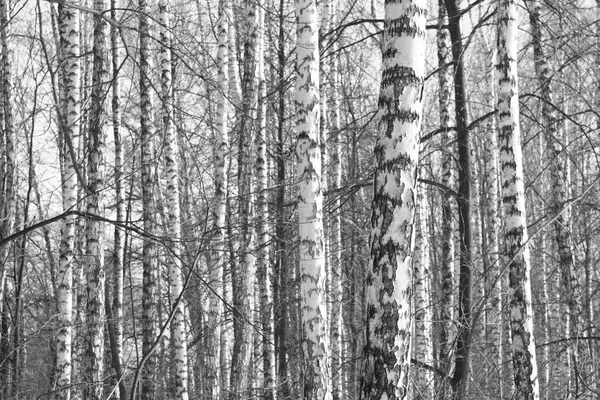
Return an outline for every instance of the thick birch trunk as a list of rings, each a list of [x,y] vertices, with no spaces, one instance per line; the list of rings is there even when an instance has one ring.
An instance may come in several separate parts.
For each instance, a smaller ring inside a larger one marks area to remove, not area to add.
[[[140,83],[141,163],[142,213],[145,234],[150,238],[157,233],[156,225],[157,213],[154,196],[156,167],[154,149],[154,139],[156,131],[152,117],[153,113],[152,86],[150,76],[152,70],[150,48],[151,43],[149,21],[150,11],[149,0],[139,0],[140,64]],[[142,351],[144,355],[148,354],[157,336],[157,293],[158,257],[156,245],[152,239],[144,238],[142,255],[143,273],[142,320]],[[155,351],[148,358],[142,370],[141,381],[141,400],[153,400],[156,392],[156,362],[157,358]]]
[[[533,329],[530,278],[530,257],[529,253],[523,175],[523,164],[519,125],[518,80],[517,75],[517,10],[515,0],[499,0],[498,56],[498,72],[499,160],[502,173],[502,201],[504,208],[505,236],[504,234],[506,258],[509,263],[510,309],[510,322],[512,342],[513,373],[517,398],[524,400],[539,400],[539,394],[534,336]]]
[[[170,6],[168,0],[160,0],[159,5],[159,15],[161,50],[160,55],[162,106],[162,126],[164,130],[165,158],[165,171],[167,183],[166,194],[168,233],[172,241],[168,255],[167,253],[170,296],[172,302],[177,302],[183,293],[184,283],[181,256],[181,221],[178,159],[179,155],[179,147],[173,125],[173,112],[171,44]],[[188,390],[188,367],[187,340],[184,309],[184,302],[178,301],[171,323],[171,335],[170,340],[171,350],[171,382],[173,390],[171,397],[178,400],[185,400],[189,399]]]
[[[370,399],[405,399],[408,391],[408,372],[410,363],[412,318],[411,312],[413,275],[414,223],[416,197],[416,171],[418,160],[418,144],[422,113],[422,94],[424,77],[426,1],[385,1],[385,24],[383,44],[383,66],[379,110],[381,118],[379,135],[375,149],[376,163],[372,219],[371,250],[371,265],[368,271],[366,293],[367,315],[364,380],[362,386],[362,397]]]
[[[221,344],[223,305],[222,300],[224,295],[223,286],[223,273],[225,253],[225,246],[227,179],[227,173],[229,162],[228,92],[229,88],[228,35],[229,28],[228,17],[228,0],[221,0],[219,18],[217,26],[217,33],[218,47],[216,60],[217,66],[217,82],[218,86],[217,99],[214,160],[215,170],[215,196],[212,220],[213,220],[213,250],[211,251],[209,264],[212,287],[213,291],[209,293],[209,303],[207,342],[207,348],[211,350],[206,364],[207,368],[205,374],[206,390],[205,399],[219,398],[221,394]]]
[[[296,0],[297,41],[296,50],[296,84],[295,99],[297,107],[297,135],[296,154],[298,161],[298,200],[299,237],[301,329],[303,366],[303,396],[306,400],[329,399],[331,395],[331,384],[327,321],[327,309],[325,301],[326,274],[325,267],[325,245],[323,215],[322,168],[321,148],[319,134],[320,111],[319,92],[319,60],[318,29],[319,23],[316,2],[311,0]]]
[[[59,330],[57,334],[56,382],[57,398],[67,400],[71,397],[71,366],[73,295],[72,287],[73,283],[73,255],[75,243],[75,216],[69,216],[63,220],[61,228],[61,239],[58,275],[58,292]],[[79,88],[80,74],[79,51],[79,11],[75,9],[68,9],[64,6],[59,6],[59,26],[62,62],[63,67],[61,72],[64,100],[61,105],[61,129],[64,136],[69,135],[72,144],[77,146],[80,132],[80,93]],[[70,153],[75,149],[67,144],[67,140],[63,139],[64,168],[62,181],[63,189],[63,210],[67,211],[75,208],[77,201],[77,179],[74,162],[77,156]]]

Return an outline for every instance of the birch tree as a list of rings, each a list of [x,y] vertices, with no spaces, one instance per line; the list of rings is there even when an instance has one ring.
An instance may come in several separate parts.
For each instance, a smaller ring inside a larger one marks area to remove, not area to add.
[[[543,47],[544,37],[541,27],[540,15],[541,7],[540,2],[536,0],[528,0],[529,18],[532,32],[535,67],[540,87],[540,97],[542,101],[542,127],[547,146],[547,152],[550,165],[550,183],[551,187],[549,209],[553,219],[553,235],[558,249],[559,267],[564,295],[567,303],[567,308],[565,338],[577,337],[579,333],[578,321],[581,298],[581,291],[573,255],[571,234],[563,210],[568,197],[565,180],[567,172],[564,167],[565,153],[565,148],[559,141],[559,125],[552,87],[552,74],[546,53]],[[577,348],[573,346],[574,341],[568,341],[567,352],[568,365],[571,358],[575,364],[578,356]],[[577,387],[572,379],[578,379],[576,374],[570,366],[568,372],[569,386]]]
[[[122,364],[123,360],[122,354],[123,332],[123,298],[125,234],[119,226],[115,226],[114,235],[114,247],[112,255],[113,271],[112,304],[107,304],[107,308],[110,312],[109,319],[109,333],[110,337],[112,362],[119,388],[117,400],[127,400],[127,390],[123,376]],[[120,94],[121,86],[121,68],[122,56],[119,29],[112,23],[110,27],[112,66],[113,73],[112,82],[112,122],[114,146],[115,150],[114,161],[115,196],[116,210],[116,220],[118,224],[125,222],[125,197],[123,177],[123,167],[124,163],[123,146],[121,131],[121,118],[122,114]],[[116,20],[120,0],[111,0],[111,19]]]
[[[336,196],[332,205],[333,213],[331,228],[330,262],[331,266],[331,297],[332,307],[331,324],[332,370],[332,392],[334,400],[342,399],[348,390],[347,386],[344,381],[344,367],[343,318],[343,265],[342,256],[343,252],[342,233],[342,201],[341,196]],[[331,173],[332,178],[331,189],[341,190],[342,186],[342,159],[343,155],[341,125],[339,83],[340,83],[339,60],[338,55],[333,55],[330,73],[331,87],[331,106],[330,111],[331,131],[330,138],[332,142]],[[333,0],[332,5],[332,24],[337,23],[337,10],[338,0]]]
[[[331,395],[331,384],[327,321],[327,309],[325,301],[326,274],[325,267],[325,245],[323,216],[322,165],[319,123],[320,119],[319,80],[319,54],[318,31],[319,26],[318,9],[315,0],[295,0],[297,42],[296,47],[296,82],[295,99],[297,110],[296,131],[297,135],[296,152],[298,171],[298,206],[301,327],[303,369],[303,396],[306,400],[329,399]]]
[[[442,370],[449,371],[450,369],[453,334],[454,300],[454,229],[452,204],[447,192],[441,192],[441,199],[442,221],[441,220],[442,250],[440,272],[440,281],[441,285],[439,297],[440,301],[439,306],[440,313],[438,357]],[[449,33],[444,27],[448,22],[444,1],[440,0],[438,8],[439,9],[437,39],[437,51],[439,74],[439,107],[441,136],[440,140],[442,144],[450,143],[452,139],[450,127],[450,103],[452,91],[451,84],[451,72],[449,67],[451,48]],[[455,185],[452,149],[444,149],[441,158],[441,184],[450,189]],[[445,382],[442,381],[440,385],[442,396],[445,391]]]
[[[376,166],[372,207],[371,261],[366,284],[367,315],[364,380],[362,386],[362,397],[369,399],[405,399],[408,392],[408,374],[411,352],[413,259],[414,255],[414,221],[416,201],[416,172],[418,160],[418,146],[422,112],[422,94],[424,78],[426,1],[386,1],[385,3],[385,24],[383,42],[383,60],[379,112],[381,119],[375,151]]]
[[[289,397],[290,391],[288,380],[288,367],[286,347],[288,307],[288,303],[286,300],[288,284],[288,275],[287,244],[285,239],[287,214],[284,206],[286,199],[286,145],[284,136],[286,124],[286,96],[284,88],[287,80],[286,69],[286,46],[285,35],[286,31],[285,22],[285,1],[280,1],[278,11],[276,79],[280,89],[277,94],[277,118],[276,147],[276,167],[277,173],[276,182],[277,188],[275,214],[275,243],[274,282],[273,288],[275,325],[274,330],[274,340],[277,369],[278,395],[283,398]]]
[[[256,259],[254,252],[256,237],[254,222],[254,191],[252,155],[256,130],[255,120],[256,116],[257,76],[256,66],[257,54],[257,0],[245,0],[244,5],[244,49],[242,91],[242,112],[238,114],[239,118],[238,187],[239,193],[240,257],[239,264],[232,270],[234,314],[234,342],[232,356],[231,383],[230,399],[234,400],[242,396],[249,388],[250,365],[252,353],[253,337],[250,323],[255,304],[254,299],[254,287],[256,268]]]
[[[156,354],[150,352],[157,335],[157,292],[158,256],[156,246],[152,238],[157,232],[155,222],[157,215],[154,194],[156,167],[154,159],[154,138],[156,130],[152,117],[153,111],[152,87],[150,74],[152,67],[150,48],[151,43],[149,22],[150,10],[148,0],[139,0],[139,16],[140,58],[139,62],[140,74],[140,132],[142,204],[142,215],[144,231],[146,235],[143,242],[142,261],[143,269],[142,322],[142,351],[144,355],[149,354],[148,358],[143,366],[141,380],[141,400],[150,400],[154,399],[156,388]]]
[[[170,286],[170,295],[173,302],[177,301],[182,296],[184,288],[182,264],[181,259],[181,221],[178,159],[179,155],[179,148],[173,125],[173,112],[171,43],[170,5],[168,0],[159,0],[159,9],[160,39],[162,45],[160,53],[162,108],[162,127],[164,131],[165,157],[165,164],[167,185],[166,192],[168,231],[169,236],[173,241],[167,254]],[[187,341],[184,306],[183,301],[178,301],[171,323],[171,382],[173,387],[171,395],[178,400],[188,400],[188,364]]]
[[[273,341],[274,322],[273,317],[273,299],[271,287],[272,275],[269,259],[271,248],[269,238],[270,226],[269,222],[268,193],[267,122],[267,88],[265,60],[266,40],[265,9],[267,2],[263,0],[259,0],[257,4],[258,19],[257,24],[257,69],[258,91],[257,126],[256,144],[257,154],[255,164],[257,200],[257,218],[256,223],[258,252],[257,257],[257,269],[260,288],[260,309],[262,333],[261,341],[262,351],[261,357],[263,378],[262,389],[265,400],[276,399],[275,370],[275,352]]]
[[[418,197],[418,202],[415,217],[415,228],[416,232],[414,262],[414,295],[415,341],[414,357],[420,365],[432,365],[433,359],[432,326],[433,318],[432,314],[430,266],[430,239],[426,209],[428,205],[426,190],[422,190]],[[423,367],[414,368],[414,399],[434,399],[434,390],[433,374],[431,370]]]
[[[98,220],[88,220],[86,227],[86,267],[85,274],[87,283],[86,290],[87,303],[86,308],[87,325],[85,359],[86,366],[85,383],[83,394],[85,399],[99,400],[103,398],[103,392],[104,364],[105,278],[104,261],[103,223]],[[103,212],[104,168],[104,154],[105,150],[107,115],[105,106],[108,78],[108,66],[106,58],[107,50],[107,22],[101,15],[106,9],[106,0],[94,0],[94,9],[97,13],[94,17],[92,90],[91,95],[91,104],[87,154],[88,154],[88,188],[89,192],[87,207],[87,212],[93,215],[97,215]]]
[[[218,90],[217,94],[214,163],[215,170],[214,177],[215,196],[212,219],[213,223],[213,249],[210,256],[212,290],[209,295],[209,305],[207,341],[207,348],[211,349],[207,362],[206,381],[206,387],[210,392],[209,398],[219,398],[221,391],[221,323],[223,311],[223,274],[225,251],[225,246],[227,195],[227,172],[229,164],[229,137],[228,114],[229,105],[227,97],[229,86],[228,36],[229,26],[229,0],[221,0],[219,7],[219,19],[217,25],[217,33],[218,47],[216,60],[217,66],[217,78]]]
[[[505,256],[509,263],[510,309],[510,325],[512,341],[512,358],[516,397],[525,400],[539,400],[539,394],[532,314],[530,279],[530,257],[528,239],[523,176],[523,161],[520,136],[517,63],[517,12],[515,0],[499,0],[498,49],[498,132],[499,160],[502,176],[501,180],[505,230],[504,236]]]
[[[10,8],[8,0],[0,1],[0,23],[2,27],[0,34],[1,47],[0,62],[0,69],[2,90],[0,96],[0,163],[0,237],[7,237],[14,227],[17,215],[17,199],[16,194],[18,177],[16,152],[17,145],[12,115],[13,111],[12,80],[12,67],[9,43],[9,36],[11,25]],[[5,388],[3,392],[5,396],[10,397],[10,358],[11,354],[9,333],[6,325],[10,310],[6,301],[7,280],[10,249],[8,245],[0,246],[0,320],[2,324],[0,331],[0,359],[4,365],[0,366],[0,382]]]
[[[76,207],[77,197],[77,179],[74,146],[78,144],[80,131],[80,97],[79,26],[79,11],[75,8],[68,8],[63,5],[59,5],[59,15],[60,53],[62,60],[61,82],[62,90],[60,119],[62,136],[63,152],[62,192],[63,196],[63,211],[71,210]],[[58,275],[58,292],[59,330],[57,334],[56,375],[57,398],[67,400],[71,398],[71,367],[72,331],[73,293],[72,289],[73,275],[73,255],[75,243],[75,216],[68,216],[63,220],[61,228],[61,239]]]

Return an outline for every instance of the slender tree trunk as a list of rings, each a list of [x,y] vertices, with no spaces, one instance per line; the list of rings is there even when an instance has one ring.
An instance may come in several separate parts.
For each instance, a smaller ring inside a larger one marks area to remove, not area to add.
[[[442,215],[441,228],[442,240],[441,244],[442,250],[440,270],[440,284],[439,304],[440,316],[438,353],[439,367],[449,376],[451,372],[451,355],[454,331],[454,265],[454,232],[453,213],[451,200],[446,192],[441,192],[441,207]],[[442,144],[452,143],[450,124],[451,117],[450,110],[450,103],[452,91],[451,84],[451,72],[449,67],[451,47],[450,39],[448,30],[442,27],[448,23],[446,9],[443,0],[439,0],[439,10],[437,38],[437,43],[439,78],[440,127],[443,131],[440,140]],[[441,158],[441,183],[446,187],[450,188],[454,186],[453,149],[444,149]],[[446,379],[442,379],[439,386],[441,399],[444,399],[446,391]]]
[[[161,48],[160,57],[162,100],[162,126],[164,130],[165,160],[166,180],[167,180],[166,195],[168,234],[172,241],[167,257],[168,261],[170,287],[170,298],[174,303],[183,295],[183,275],[181,255],[181,223],[178,156],[179,150],[176,134],[173,125],[173,113],[171,41],[170,6],[168,0],[160,0],[159,5],[159,15]],[[189,396],[188,391],[188,363],[186,327],[183,301],[179,301],[171,322],[171,336],[170,340],[171,362],[171,381],[174,391],[169,395],[178,400],[187,400]]]
[[[109,333],[112,328],[114,337],[111,341],[112,364],[118,381],[119,389],[117,400],[127,400],[127,390],[123,376],[123,370],[122,366],[123,360],[122,352],[123,334],[123,293],[124,271],[124,231],[119,227],[115,225],[114,236],[113,263],[113,300],[111,305],[107,304],[110,309],[112,318],[109,319]],[[113,76],[112,85],[112,120],[115,152],[114,161],[115,194],[116,212],[116,219],[117,223],[123,223],[125,218],[125,197],[123,179],[123,166],[124,162],[123,147],[121,132],[121,103],[120,99],[121,81],[121,75],[120,71],[121,65],[120,33],[115,24],[110,25]],[[119,0],[111,0],[111,19],[117,20],[117,8],[119,8]]]
[[[567,172],[563,165],[565,158],[565,147],[558,141],[559,133],[558,121],[555,108],[550,67],[543,46],[544,40],[540,18],[541,4],[536,0],[528,0],[529,12],[529,17],[532,33],[536,73],[540,86],[542,105],[542,122],[545,138],[547,142],[547,153],[549,158],[551,195],[549,210],[550,214],[553,219],[554,237],[557,245],[559,257],[559,269],[561,273],[562,287],[567,306],[565,338],[574,338],[578,336],[580,331],[578,321],[580,317],[579,312],[581,301],[581,290],[573,256],[571,234],[568,226],[570,223],[563,212],[567,197],[565,180]],[[576,385],[577,374],[572,370],[577,364],[578,351],[576,341],[569,340],[567,348],[567,357],[572,364],[568,372],[569,377],[568,382],[567,392],[571,392]]]
[[[84,392],[84,398],[92,400],[99,400],[103,398],[104,361],[105,283],[103,229],[103,223],[96,220],[88,220],[86,230],[86,260],[87,302],[86,309],[87,323],[85,359],[86,369]],[[90,194],[88,198],[87,209],[88,213],[100,215],[103,211],[104,169],[104,158],[107,122],[106,99],[108,76],[108,63],[106,59],[107,47],[107,21],[100,15],[107,9],[106,0],[94,0],[94,9],[99,14],[94,15],[94,31],[92,87],[88,145],[87,149],[88,159],[88,187]]]
[[[78,144],[80,129],[80,95],[79,86],[80,74],[79,51],[79,12],[76,8],[69,9],[61,5],[59,11],[60,53],[62,57],[61,85],[63,89],[64,97],[61,106],[60,128],[64,137],[63,142],[64,169],[62,178],[63,210],[67,211],[75,208],[77,201],[77,179],[74,162],[78,156],[72,153],[74,145]],[[57,399],[66,400],[70,399],[71,393],[71,371],[72,326],[73,296],[73,255],[75,243],[75,216],[68,216],[62,221],[61,232],[60,259],[58,273],[58,292],[59,330],[57,334],[56,351],[56,381]],[[66,139],[67,134],[73,146],[69,146]]]
[[[492,343],[490,359],[497,361],[492,368],[491,378],[492,382],[491,389],[502,399],[504,394],[503,387],[504,366],[502,356],[503,352],[502,347],[502,293],[501,289],[502,283],[503,268],[500,256],[498,225],[499,216],[498,203],[498,141],[496,135],[491,135],[484,140],[482,158],[484,163],[483,184],[483,219],[485,228],[483,232],[486,248],[483,252],[484,272],[486,290],[489,290],[489,300],[490,304],[486,309],[486,338]],[[487,65],[488,71],[487,75],[489,91],[486,95],[486,101],[490,111],[496,107],[496,98],[495,65],[497,56],[495,47],[485,35],[484,40],[488,61]],[[487,127],[489,132],[497,132],[496,118],[490,118]]]
[[[549,287],[550,283],[546,255],[546,243],[545,232],[539,232],[539,247],[542,276],[542,302],[544,305],[544,333],[545,341],[549,342],[551,337],[549,327],[551,323],[550,312],[550,304]],[[544,346],[543,350],[542,361],[545,367],[543,377],[544,375],[544,380],[545,388],[543,392],[543,398],[547,399],[551,399],[551,374],[552,366],[550,354],[550,346]]]
[[[154,191],[156,168],[154,149],[154,139],[156,131],[152,117],[153,113],[152,86],[150,74],[152,70],[150,48],[151,43],[149,22],[150,10],[148,0],[139,0],[140,64],[140,96],[141,110],[140,114],[141,130],[141,174],[142,196],[142,216],[145,234],[149,236],[144,238],[142,259],[143,269],[142,324],[142,354],[148,354],[157,336],[157,293],[158,257],[156,245],[151,237],[157,233],[156,225],[157,213],[154,196]],[[142,370],[141,383],[141,400],[154,400],[156,391],[156,359],[156,352],[149,356]]]
[[[284,89],[287,79],[285,69],[286,64],[285,31],[285,0],[280,0],[278,14],[279,18],[278,25],[277,75],[279,89],[278,94],[277,114],[276,161],[277,176],[276,181],[277,189],[276,198],[275,255],[273,295],[275,303],[274,318],[275,316],[274,341],[276,354],[277,376],[278,398],[289,398],[290,390],[287,374],[287,334],[288,304],[286,300],[288,289],[287,282],[289,278],[287,259],[286,255],[287,251],[285,238],[286,230],[285,192],[286,184],[286,146],[284,136],[286,113],[286,95]]]
[[[326,274],[325,267],[325,243],[323,218],[322,165],[319,123],[320,119],[319,78],[318,11],[315,0],[296,0],[297,41],[296,48],[296,82],[295,99],[297,107],[297,118],[296,123],[297,135],[296,154],[298,162],[298,209],[299,231],[300,305],[301,311],[302,365],[303,398],[307,400],[327,399],[331,396],[331,384],[327,321],[327,309],[325,301]]]
[[[331,246],[330,250],[331,266],[331,301],[333,305],[331,320],[332,371],[332,388],[333,400],[340,400],[347,397],[346,393],[348,388],[345,379],[345,357],[343,339],[343,288],[342,284],[344,278],[343,273],[342,252],[344,247],[342,241],[342,229],[341,216],[342,202],[341,195],[336,195],[335,200],[332,204],[332,210],[333,218],[331,230]],[[331,168],[332,182],[331,189],[341,190],[342,184],[342,142],[340,113],[339,84],[339,57],[334,54],[330,73],[331,85],[331,135],[332,147]],[[337,20],[337,1],[333,1],[333,24]]]
[[[257,4],[256,0],[245,1],[244,60],[242,87],[242,112],[239,116],[238,190],[239,190],[240,259],[238,267],[232,271],[233,277],[234,329],[234,343],[232,357],[231,384],[230,399],[234,400],[244,395],[250,387],[250,366],[252,353],[253,337],[250,324],[254,307],[254,284],[256,268],[256,258],[254,252],[255,243],[253,177],[253,165],[252,161],[254,140],[256,129],[255,125],[257,85],[256,79],[257,21]]]
[[[362,399],[405,399],[408,392],[408,376],[411,352],[413,259],[414,243],[414,218],[417,199],[416,190],[416,172],[419,148],[418,144],[422,113],[422,94],[424,77],[426,2],[421,0],[396,2],[389,0],[385,2],[385,25],[383,43],[383,66],[379,110],[382,119],[375,149],[376,167],[372,208],[371,265],[368,271],[366,292],[367,316],[364,377],[362,387]]]
[[[213,248],[211,252],[209,266],[211,273],[212,290],[209,296],[209,306],[207,340],[207,348],[211,350],[207,361],[206,380],[206,387],[209,393],[205,393],[205,399],[219,398],[221,391],[220,379],[222,319],[223,311],[223,283],[224,278],[223,273],[225,254],[225,246],[227,179],[227,172],[229,164],[229,137],[228,114],[229,105],[227,97],[229,88],[228,51],[228,37],[229,25],[228,21],[230,9],[228,0],[222,0],[220,4],[219,17],[217,28],[218,47],[216,60],[217,66],[217,80],[218,86],[217,99],[214,160],[215,170],[215,204],[212,218],[213,222]]]
[[[0,23],[2,27],[0,35],[1,46],[0,67],[2,89],[0,96],[0,147],[0,237],[7,237],[15,225],[17,180],[16,167],[17,162],[15,152],[17,144],[14,134],[12,114],[12,67],[9,40],[11,22],[9,0],[2,0],[0,4]],[[10,362],[11,354],[8,327],[8,311],[5,305],[5,297],[7,268],[9,253],[9,244],[0,248],[0,318],[3,324],[0,330],[0,362],[4,365],[0,365],[0,386],[4,386],[7,397],[10,393]]]
[[[472,241],[471,218],[471,174],[470,169],[471,165],[467,105],[463,59],[464,49],[462,41],[461,22],[461,13],[458,7],[457,0],[445,0],[446,7],[449,19],[449,31],[452,43],[452,58],[454,65],[454,77],[456,128],[458,152],[458,223],[460,243],[460,268],[458,298],[458,328],[456,346],[454,375],[452,381],[455,397],[462,398],[468,394],[468,378],[470,354],[472,319],[471,315],[472,299]]]
[[[511,326],[513,373],[517,398],[524,400],[539,400],[539,393],[532,312],[530,278],[530,266],[523,175],[523,162],[519,126],[518,82],[517,71],[517,10],[515,0],[499,0],[498,52],[498,66],[499,160],[502,173],[502,201],[504,208],[505,233],[504,237],[506,257],[509,263],[509,284],[511,292],[510,303],[510,328]]]
[[[267,124],[267,85],[265,71],[265,9],[266,1],[258,1],[257,66],[258,92],[257,127],[256,145],[257,155],[255,165],[257,201],[257,218],[256,222],[258,251],[257,260],[257,267],[260,289],[260,311],[262,331],[262,357],[263,383],[261,398],[268,400],[275,399],[275,352],[273,338],[274,325],[273,314],[273,299],[271,285],[272,273],[269,261],[270,250],[269,237],[270,226],[269,221],[268,194]]]
[[[419,364],[414,370],[414,399],[428,400],[434,398],[434,390],[433,374],[430,369],[422,367],[421,365],[433,366],[432,322],[433,318],[432,313],[430,268],[429,247],[429,234],[426,211],[428,206],[426,190],[422,190],[418,197],[418,201],[415,219],[415,227],[416,233],[414,263],[414,285],[415,299],[414,304],[415,326],[415,342],[414,357]]]
[[[27,342],[23,340],[25,325],[23,317],[24,307],[23,292],[27,265],[26,252],[28,239],[28,235],[24,235],[15,254],[14,291],[14,295],[15,301],[13,319],[13,374],[11,396],[18,399],[22,397],[21,388],[21,381],[26,363],[26,354]],[[27,141],[28,159],[27,192],[22,212],[22,226],[18,229],[25,229],[29,224],[29,209],[31,205],[31,198],[35,182],[35,177],[33,145],[33,140],[35,128],[35,121],[33,119],[29,137]],[[37,105],[37,88],[36,88],[33,101],[34,107],[33,113],[35,113]],[[6,52],[4,57],[8,57],[8,52]],[[7,65],[6,70],[10,70],[9,65]]]

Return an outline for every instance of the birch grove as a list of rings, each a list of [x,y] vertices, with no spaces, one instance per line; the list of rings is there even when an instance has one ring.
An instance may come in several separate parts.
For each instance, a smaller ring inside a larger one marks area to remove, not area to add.
[[[0,2],[0,398],[117,399],[480,399],[596,398],[599,365],[597,341],[600,206],[598,202],[600,130],[597,69],[600,51],[597,3],[498,0],[460,1],[387,0],[358,3],[346,0],[208,0],[196,3],[173,0],[43,2]]]

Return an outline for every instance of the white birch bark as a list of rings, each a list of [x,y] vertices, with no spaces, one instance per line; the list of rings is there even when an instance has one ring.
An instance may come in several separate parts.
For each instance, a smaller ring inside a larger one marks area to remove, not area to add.
[[[439,307],[440,315],[438,357],[440,364],[440,368],[450,374],[452,355],[451,355],[454,332],[453,322],[454,314],[454,278],[455,262],[454,235],[455,229],[453,219],[452,201],[446,192],[441,192],[441,207],[442,215],[441,228],[442,240],[441,245],[442,249],[440,271],[440,292],[439,296],[440,302]],[[438,67],[440,71],[438,76],[439,84],[440,129],[443,130],[440,138],[441,144],[452,143],[452,133],[450,129],[450,121],[451,117],[450,108],[452,91],[451,84],[451,70],[448,64],[451,60],[451,49],[450,36],[448,30],[441,27],[448,24],[447,14],[444,2],[439,0],[439,8],[437,39],[437,45]],[[454,158],[452,149],[443,149],[441,156],[441,183],[446,187],[450,188],[455,187]],[[441,381],[440,386],[440,392],[442,396],[446,389],[445,382]]]
[[[212,218],[213,222],[213,250],[211,250],[209,266],[211,273],[212,290],[209,295],[209,302],[207,347],[212,350],[208,354],[206,377],[206,384],[207,398],[219,398],[221,394],[221,337],[222,331],[221,320],[223,313],[223,274],[225,251],[226,208],[227,184],[227,172],[229,164],[229,140],[228,111],[229,107],[228,96],[229,87],[228,34],[229,29],[228,0],[222,0],[220,4],[219,19],[217,25],[217,33],[218,47],[216,60],[218,89],[217,93],[215,143],[214,159],[215,173],[214,177],[215,193],[214,205]]]
[[[166,189],[167,218],[168,224],[168,234],[172,241],[167,256],[168,262],[169,285],[171,301],[175,302],[182,296],[184,283],[181,259],[181,221],[178,159],[179,155],[179,148],[173,124],[173,97],[172,78],[170,5],[168,0],[160,0],[158,5],[159,9],[160,40],[161,44],[160,59],[162,106],[162,126],[164,130]],[[188,388],[188,366],[187,343],[184,308],[184,301],[179,301],[173,316],[171,323],[170,349],[171,353],[171,372],[172,398],[179,400],[185,400],[189,399]]]
[[[331,267],[331,301],[333,306],[331,320],[332,376],[332,392],[334,400],[338,400],[342,398],[347,398],[348,387],[344,372],[348,369],[344,367],[345,355],[343,343],[343,334],[344,330],[343,319],[343,289],[342,285],[343,277],[342,250],[343,252],[341,215],[342,201],[341,196],[336,196],[333,206],[333,214],[331,232],[330,259]],[[342,158],[343,154],[342,145],[340,106],[339,85],[339,59],[334,55],[330,72],[331,86],[331,125],[332,155],[331,160],[332,182],[332,189],[340,189],[342,185]],[[337,1],[333,1],[333,24],[336,20]]]
[[[140,74],[140,132],[142,207],[142,217],[145,234],[150,238],[144,238],[142,254],[143,279],[142,310],[142,353],[147,354],[151,348],[157,336],[157,295],[158,257],[156,245],[151,237],[156,234],[157,210],[154,195],[156,168],[154,149],[155,125],[152,117],[153,113],[152,87],[150,74],[152,70],[152,59],[150,51],[151,42],[149,21],[150,15],[149,0],[139,0]],[[154,400],[156,389],[157,373],[157,359],[155,351],[148,358],[142,370],[141,379],[141,400]]]
[[[112,121],[115,152],[114,159],[114,168],[116,215],[116,221],[122,224],[125,220],[125,195],[123,177],[123,166],[124,162],[123,147],[121,132],[121,102],[120,98],[121,82],[121,74],[120,70],[122,59],[120,37],[120,33],[115,25],[111,24],[110,30],[111,40],[111,48],[113,74],[112,79]],[[123,353],[122,349],[123,337],[123,299],[125,234],[119,226],[115,226],[114,235],[113,266],[113,280],[112,323],[114,331],[114,348],[113,363],[116,370],[116,378],[119,382],[119,391],[116,400],[126,400],[126,390],[125,383],[122,378]],[[111,0],[111,18],[116,21],[119,5],[119,0]]]
[[[499,0],[498,52],[498,85],[499,161],[502,174],[502,201],[504,209],[505,232],[504,237],[506,258],[509,263],[510,319],[512,346],[513,373],[517,398],[525,400],[539,400],[539,393],[532,312],[530,278],[530,256],[528,242],[523,175],[523,163],[519,124],[518,82],[517,69],[517,12],[515,0]]]
[[[273,301],[271,286],[272,278],[272,273],[269,263],[270,247],[269,242],[270,220],[268,211],[268,194],[267,124],[267,85],[265,71],[265,9],[266,1],[258,0],[257,65],[258,92],[257,131],[256,143],[257,155],[255,165],[257,201],[257,217],[256,221],[258,253],[257,258],[257,267],[260,289],[260,310],[262,330],[262,352],[261,357],[263,378],[262,389],[262,398],[267,400],[276,398],[275,371],[275,363]]]
[[[296,0],[296,83],[295,100],[297,108],[296,129],[297,133],[296,154],[298,162],[298,191],[300,294],[303,375],[301,379],[304,383],[303,393],[306,400],[331,399],[331,386],[327,318],[327,308],[325,302],[326,275],[325,266],[325,245],[323,215],[322,166],[319,123],[320,119],[319,83],[318,9],[315,0]]]
[[[85,356],[86,371],[83,395],[85,399],[98,400],[103,399],[104,360],[105,284],[103,223],[97,220],[88,220],[86,227],[86,266],[85,270],[86,284],[86,322],[87,330],[85,338],[86,343]],[[94,0],[94,10],[99,13],[94,15],[93,64],[90,119],[87,145],[88,163],[88,186],[89,192],[87,207],[87,212],[96,215],[102,215],[103,211],[104,169],[104,158],[107,122],[107,116],[105,104],[108,78],[108,63],[106,59],[107,49],[107,21],[101,15],[107,8],[106,0]]]
[[[63,220],[61,228],[61,239],[58,274],[58,292],[59,330],[57,334],[56,379],[57,399],[68,400],[71,396],[71,367],[73,295],[72,287],[73,281],[73,255],[75,243],[75,216],[69,216]],[[80,129],[80,90],[79,31],[79,12],[76,8],[69,9],[64,6],[59,6],[59,14],[60,52],[62,59],[61,86],[63,87],[64,99],[61,105],[61,128],[63,135],[69,135],[73,145],[78,144]],[[67,146],[67,141],[63,139],[64,172],[62,181],[63,189],[63,210],[67,211],[75,208],[77,201],[77,178],[73,161],[77,157],[69,153],[74,149]]]
[[[413,399],[434,399],[434,390],[433,373],[430,369],[424,368],[420,364],[433,366],[432,320],[433,322],[431,297],[430,260],[429,255],[430,247],[428,242],[430,238],[427,220],[427,202],[425,190],[418,195],[418,203],[415,218],[415,226],[416,232],[414,262],[414,283],[415,299],[414,304],[415,326],[415,342],[414,357],[419,364],[415,369]]]
[[[490,305],[486,312],[486,337],[492,344],[492,353],[489,359],[496,360],[492,375],[493,385],[491,390],[497,390],[501,398],[503,394],[503,383],[504,367],[502,357],[502,293],[501,289],[503,270],[500,256],[498,226],[499,215],[498,204],[498,139],[496,135],[491,135],[485,139],[483,144],[484,176],[484,190],[483,194],[485,202],[484,218],[485,228],[484,232],[486,247],[483,255],[484,259],[484,273],[487,280],[486,285],[489,291]],[[488,56],[488,63],[489,73],[487,74],[489,91],[486,97],[490,110],[496,107],[495,63],[497,58],[496,50],[485,35],[484,40]],[[496,118],[490,118],[487,127],[490,132],[497,132]]]
[[[250,370],[253,341],[253,333],[250,324],[255,305],[254,286],[256,270],[256,258],[254,253],[256,240],[254,221],[255,216],[254,211],[253,152],[254,139],[256,134],[257,80],[256,60],[257,40],[257,0],[247,0],[243,3],[245,7],[244,22],[244,51],[242,89],[242,111],[239,115],[239,135],[238,172],[240,242],[239,249],[240,258],[238,266],[232,271],[233,281],[234,326],[234,342],[232,356],[230,399],[233,400],[245,395],[250,387]]]
[[[228,44],[228,51],[229,55],[228,59],[229,91],[230,98],[231,103],[237,107],[241,107],[242,99],[242,93],[239,64],[236,51],[237,44],[236,37],[236,29],[235,25],[229,25],[228,34],[229,39]],[[229,15],[228,18],[233,18],[233,15]],[[224,0],[229,1],[231,0]]]
[[[418,145],[422,111],[422,93],[424,76],[425,46],[425,29],[427,6],[425,1],[387,1],[385,5],[385,25],[383,43],[383,66],[379,110],[381,118],[379,135],[375,149],[376,166],[373,203],[371,243],[371,265],[368,271],[366,292],[367,314],[364,381],[361,394],[368,399],[405,399],[408,391],[408,372],[410,363],[412,318],[411,311],[412,295],[414,236],[414,221],[416,197],[416,172],[419,150]]]

